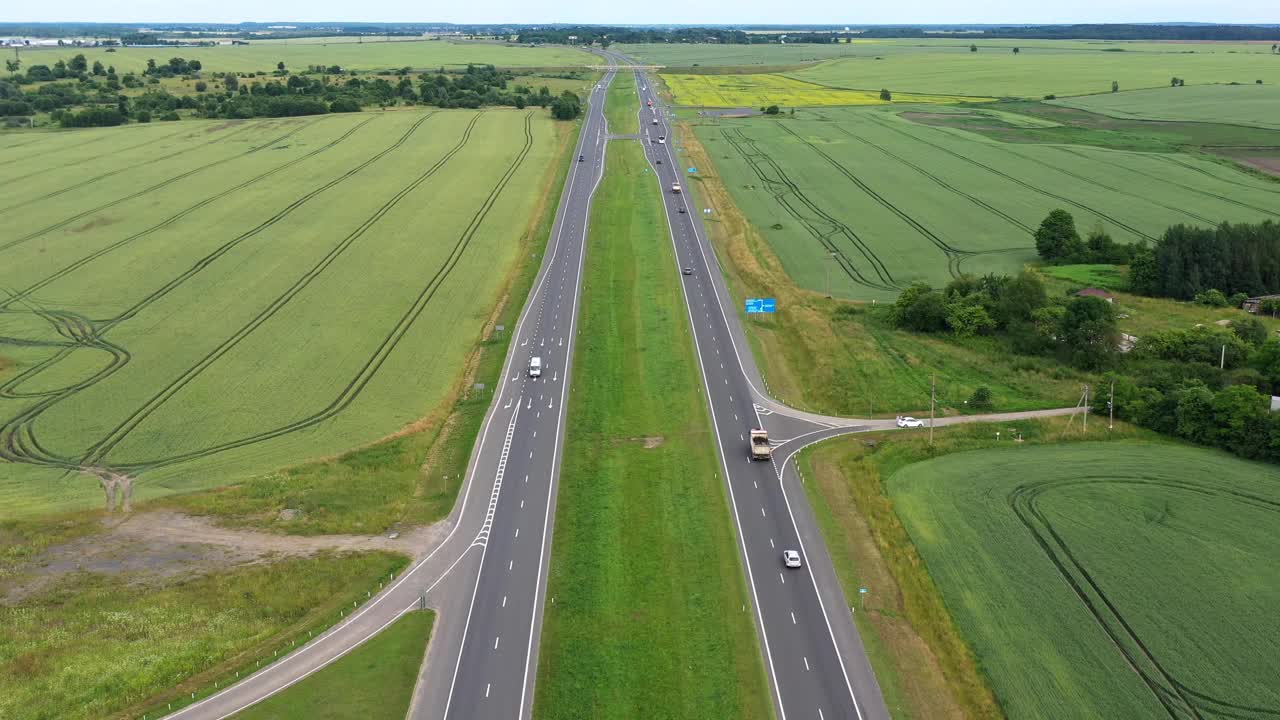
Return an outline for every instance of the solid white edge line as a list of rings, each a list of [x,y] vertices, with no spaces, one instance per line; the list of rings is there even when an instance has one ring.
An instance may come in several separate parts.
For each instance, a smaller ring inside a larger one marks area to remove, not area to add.
[[[584,220],[573,301],[570,313],[569,341],[564,362],[567,378],[561,385],[561,403],[558,411],[556,438],[553,448],[551,477],[548,484],[548,493],[544,513],[544,522],[528,642],[526,649],[526,660],[518,716],[522,720],[526,717],[526,702],[532,699],[529,690],[530,673],[537,670],[532,664],[534,636],[540,610],[544,605],[543,591],[541,583],[548,552],[550,529],[549,519],[554,490],[557,486],[559,473],[558,454],[563,427],[565,407],[565,396],[570,379],[577,315],[577,308],[582,286],[582,270],[587,249],[586,245],[592,200],[603,177],[608,145],[607,141],[603,145],[596,180],[588,194],[584,211]],[[605,80],[600,109],[601,117],[607,131],[607,119],[604,113],[604,105],[608,87],[617,71],[611,71]],[[528,702],[528,713],[532,713],[532,703]]]
[[[471,465],[458,512],[458,522],[430,553],[401,574],[398,580],[344,621],[328,629],[320,636],[277,661],[210,696],[163,717],[162,720],[179,717],[213,700],[241,687],[250,680],[260,678],[287,665],[291,661],[314,649],[383,601],[402,583],[407,580],[446,546],[463,523],[476,472],[490,425],[499,408],[498,404],[508,385],[507,375],[519,346],[513,340],[521,336],[522,329],[534,306],[534,299],[538,296],[560,250],[563,216],[560,217],[561,226],[557,230],[551,258],[540,271],[541,276],[525,305],[513,334],[503,369],[501,387],[490,407],[477,447],[470,461]],[[237,708],[232,714],[241,711],[280,691],[276,689]],[[577,163],[573,163],[570,179],[566,185],[568,190],[576,176]],[[584,134],[580,133],[576,149],[580,151],[584,143]],[[469,544],[459,555],[459,560],[471,548]],[[350,651],[349,647],[333,659],[340,657]],[[230,715],[224,715],[216,720],[222,720]],[[356,644],[367,641],[368,636]],[[458,564],[456,559],[450,568]],[[562,193],[562,203],[566,195]],[[284,686],[294,684],[295,680]]]
[[[744,537],[725,453],[722,445],[705,369],[702,362],[701,352],[691,308],[685,283],[681,282],[681,286],[700,371],[706,395],[707,408],[712,420],[722,467],[725,474],[725,486],[729,492],[742,560],[749,581],[761,636],[761,642],[769,667],[769,678],[780,720],[785,720],[786,716],[777,680],[775,666],[771,653],[767,636],[767,630],[764,622]],[[680,270],[678,250],[673,227],[664,201],[664,218],[668,223],[669,235],[672,241],[674,260],[678,272]],[[656,168],[649,159],[649,153],[644,154],[654,172],[659,188],[659,193],[663,193],[662,180]],[[669,162],[674,162],[668,146],[667,153]]]

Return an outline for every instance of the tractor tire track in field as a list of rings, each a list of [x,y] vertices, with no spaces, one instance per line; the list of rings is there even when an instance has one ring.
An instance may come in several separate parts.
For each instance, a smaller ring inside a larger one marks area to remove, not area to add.
[[[184,273],[148,295],[117,317],[98,323],[80,317],[80,322],[90,330],[89,338],[74,347],[68,348],[29,368],[0,386],[0,398],[24,398],[39,397],[44,399],[0,424],[0,457],[14,462],[24,462],[55,466],[73,470],[81,469],[73,458],[63,457],[25,455],[14,442],[24,434],[32,436],[31,426],[37,418],[52,407],[112,375],[130,361],[132,356],[127,350],[104,339],[105,333],[170,292],[237,245],[275,224],[314,197],[350,178],[379,159],[399,148],[425,121],[437,113],[432,112],[419,119],[395,142],[338,177],[307,193],[254,228],[224,244],[199,261]],[[77,348],[101,350],[111,355],[111,361],[92,375],[72,384],[53,390],[23,393],[16,389],[37,375],[64,360]],[[33,308],[35,314],[47,318],[49,312]]]
[[[166,218],[158,223],[104,247],[81,258],[23,289],[12,294],[8,299],[0,300],[0,309],[4,309],[14,302],[25,298],[60,278],[107,254],[145,236],[164,228],[198,210],[269,177],[326,151],[336,146],[379,116],[373,116],[359,123],[337,138],[305,155],[298,157],[228,189],[206,198]]]
[[[134,164],[117,168],[63,187],[47,194],[0,208],[0,214],[32,204],[57,197],[85,186],[116,175],[134,170],[147,165],[165,160],[218,143],[253,127],[253,124],[246,124],[241,127],[201,143],[188,145],[166,155],[157,156]]]
[[[187,178],[205,170],[255,153],[273,146],[319,121],[315,120],[308,123],[299,124],[290,131],[263,144],[236,155],[230,155],[207,164],[197,167],[121,198],[107,202],[88,210],[76,214],[22,237],[0,244],[0,252],[25,243],[83,218],[127,201],[166,187],[177,181]]]
[[[1259,181],[1261,184],[1252,184],[1216,175],[1190,162],[1185,162],[1177,156],[1164,154],[1155,154],[1152,156],[1164,162],[1171,163],[1219,181],[1262,192],[1275,193],[1280,193],[1280,187],[1266,181]],[[1272,187],[1266,187],[1269,183]],[[1240,172],[1237,168],[1236,172]]]
[[[394,144],[365,160],[338,177],[305,194],[252,229],[230,240],[199,260],[189,269],[157,290],[149,294],[122,313],[114,318],[97,323],[84,319],[85,323],[94,328],[93,336],[94,340],[124,320],[135,315],[177,287],[231,249],[280,221],[310,199],[344,181],[377,160],[399,147],[418,127],[436,113],[432,112],[420,119]],[[119,368],[116,362],[77,383],[57,390],[32,393],[19,393],[14,388],[64,359],[68,351],[54,356],[26,370],[0,387],[0,398],[38,397],[83,389],[98,382]],[[99,348],[116,355],[119,346],[109,345]],[[0,304],[4,308],[15,298],[11,298]],[[35,313],[43,317],[42,311],[35,309]]]
[[[944,146],[913,134],[895,126],[894,122],[876,118],[869,113],[867,119],[887,129],[917,142],[927,145],[966,162],[974,165],[1034,192],[1063,202],[1095,215],[1144,239],[1154,242],[1156,238],[1123,222],[1115,217],[1070,198],[1035,186],[1025,181]]]
[[[832,216],[808,198],[769,155],[761,150],[737,128],[721,130],[722,136],[742,158],[773,196],[775,201],[803,226],[825,249],[854,283],[872,289],[891,291],[898,289],[895,281],[888,269],[856,232],[846,224]],[[831,238],[835,235],[843,235],[857,250],[870,265],[876,279],[870,278],[861,271],[856,264]],[[808,217],[785,198],[792,196],[818,219]],[[772,177],[761,167],[761,162],[768,164]],[[824,224],[831,229],[823,229],[818,224]]]
[[[1095,179],[1075,172],[1062,167],[1016,151],[1002,143],[997,146],[1006,153],[1049,169],[1116,194],[1125,196],[1163,208],[1172,212],[1181,214],[1212,226],[1216,225],[1218,221],[1185,209],[1158,201],[1146,196],[1102,183]]]
[[[1145,178],[1170,185],[1223,202],[1228,203],[1276,217],[1280,217],[1280,213],[1274,209],[1261,207],[1244,202],[1197,187],[1188,185],[1125,165],[1089,155],[1066,147],[1055,146],[1056,150],[1092,161],[1119,168],[1139,175]],[[1215,225],[1220,221],[1210,223]]]
[[[1025,232],[1029,235],[1034,234],[1035,229],[992,205],[981,198],[958,188],[933,173],[878,144],[870,141],[852,132],[835,120],[832,125],[840,132],[880,152],[900,164],[911,168],[920,174],[928,178],[944,189],[964,198],[1013,225],[1020,230]],[[827,118],[819,113],[815,113],[820,117]]]
[[[959,262],[962,258],[978,254],[977,252],[957,249],[914,218],[877,192],[829,154],[782,123],[778,123],[779,127],[824,159],[829,164],[871,198],[895,215],[941,251],[947,259],[949,273],[954,277],[960,275]]]
[[[62,164],[43,167],[27,174],[7,179],[0,182],[0,187],[52,171],[97,160],[112,155],[128,151],[170,139],[184,133],[196,133],[197,129],[187,127],[161,137],[147,140],[139,144],[118,148],[96,155],[69,161]]]
[[[1233,703],[1190,688],[1178,680],[1164,667],[1113,602],[1038,505],[1039,497],[1049,491],[1069,486],[1117,483],[1178,490],[1207,497],[1230,496],[1232,500],[1271,512],[1280,513],[1280,502],[1247,493],[1155,477],[1116,478],[1107,476],[1083,476],[1075,479],[1034,482],[1015,486],[1006,497],[1008,505],[1117,650],[1148,688],[1171,720],[1204,720],[1205,713],[1243,720],[1272,720],[1280,717],[1280,710]]]
[[[473,238],[511,179],[521,167],[533,144],[531,125],[532,114],[525,114],[525,145],[504,174],[491,190],[455,243],[450,255],[422,289],[411,305],[337,397],[321,410],[308,416],[276,428],[203,449],[145,462],[111,465],[113,469],[135,474],[146,470],[190,461],[280,437],[314,426],[335,416],[355,401],[426,308],[444,282],[461,259]]]

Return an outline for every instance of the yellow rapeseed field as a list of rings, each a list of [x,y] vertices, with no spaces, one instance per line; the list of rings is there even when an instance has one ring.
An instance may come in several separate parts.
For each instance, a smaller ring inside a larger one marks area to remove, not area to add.
[[[738,107],[757,107],[771,105],[783,107],[872,105],[887,104],[879,98],[879,90],[861,90],[839,89],[806,82],[775,74],[685,75],[664,73],[663,78],[670,89],[677,104],[689,106]],[[892,102],[907,103],[940,103],[979,102],[990,98],[902,93],[894,92]]]

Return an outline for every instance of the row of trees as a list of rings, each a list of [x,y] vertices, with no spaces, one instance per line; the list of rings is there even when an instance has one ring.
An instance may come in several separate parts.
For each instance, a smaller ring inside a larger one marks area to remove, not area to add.
[[[28,92],[13,82],[0,80],[0,115],[27,115],[36,112],[58,113],[54,119],[65,126],[112,125],[131,119],[176,117],[176,110],[188,110],[198,117],[221,118],[271,117],[357,111],[371,105],[421,104],[445,108],[477,108],[486,106],[547,107],[555,118],[572,119],[581,115],[581,99],[570,90],[554,96],[546,85],[534,90],[524,85],[508,88],[515,76],[488,65],[474,65],[459,73],[447,73],[442,69],[414,77],[402,76],[395,82],[381,77],[347,76],[335,79],[327,75],[278,75],[276,79],[248,82],[233,74],[211,75],[194,83],[195,94],[174,96],[159,86],[156,76],[192,70],[192,65],[178,57],[156,68],[148,82],[157,83],[150,91],[131,97],[119,93],[121,87],[144,87],[144,83],[134,74],[117,77],[112,67],[101,78],[87,77],[83,81],[43,83]],[[70,112],[74,108],[93,110],[111,108],[115,112]]]
[[[1280,225],[1270,220],[1255,224],[1222,224],[1213,228],[1176,225],[1168,228],[1153,246],[1116,242],[1099,226],[1082,239],[1069,212],[1056,208],[1045,218],[1034,234],[1035,247],[1042,261],[1049,264],[1104,263],[1130,266],[1129,281],[1131,290],[1140,294],[1213,304],[1213,297],[1242,299],[1252,295],[1280,293]],[[1224,304],[1239,304],[1224,300]]]

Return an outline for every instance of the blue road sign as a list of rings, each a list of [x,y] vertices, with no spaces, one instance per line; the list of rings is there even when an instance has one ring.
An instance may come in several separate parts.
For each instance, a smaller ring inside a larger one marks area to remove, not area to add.
[[[776,311],[776,300],[772,298],[766,298],[762,300],[763,306],[762,311],[766,313],[772,313]]]
[[[687,170],[688,173],[696,173],[696,168],[694,167],[689,167]]]
[[[745,300],[745,313],[772,313],[776,311],[776,300],[772,298],[750,298]]]

